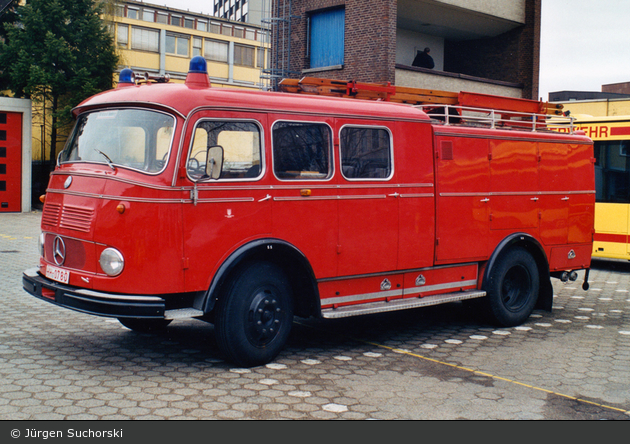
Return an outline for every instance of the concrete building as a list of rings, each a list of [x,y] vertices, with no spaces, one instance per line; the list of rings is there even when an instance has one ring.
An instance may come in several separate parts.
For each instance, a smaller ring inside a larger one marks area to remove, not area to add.
[[[630,116],[630,82],[619,83],[602,85],[601,91],[558,91],[549,93],[549,102],[562,104],[565,112],[569,111],[571,116],[578,117],[581,115],[599,117]]]
[[[218,18],[213,16],[130,0],[119,2],[112,20],[112,27],[120,54],[120,69],[128,67],[135,71],[158,75],[168,74],[175,81],[184,81],[190,60],[194,55],[202,55],[207,60],[209,75],[213,86],[220,86],[261,89],[260,74],[265,64],[265,59],[268,46],[265,42],[264,30],[260,26]]]
[[[274,0],[271,13],[274,24],[290,23],[288,32],[278,27],[274,30],[272,68],[279,77],[287,72],[294,78],[305,75],[338,79],[352,79],[368,82],[390,82],[394,85],[451,91],[468,91],[538,99],[541,0]],[[418,49],[422,50],[429,46],[435,65],[433,69],[411,66]]]
[[[262,18],[266,16],[271,5],[271,0],[214,0],[214,6],[213,15],[229,20],[245,22],[257,25],[261,25]]]

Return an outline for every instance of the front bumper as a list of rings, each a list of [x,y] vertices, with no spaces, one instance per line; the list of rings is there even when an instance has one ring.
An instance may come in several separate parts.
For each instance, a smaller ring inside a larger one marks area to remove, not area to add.
[[[51,280],[41,275],[36,267],[24,271],[22,280],[24,290],[36,297],[63,307],[94,315],[110,317],[143,318],[154,318],[163,319],[165,315],[165,300],[161,297],[145,295],[129,295],[106,293],[65,285]]]

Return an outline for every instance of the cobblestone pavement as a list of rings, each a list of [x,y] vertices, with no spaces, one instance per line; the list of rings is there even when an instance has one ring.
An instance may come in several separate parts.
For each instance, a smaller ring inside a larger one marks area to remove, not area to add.
[[[526,324],[513,328],[497,329],[475,320],[460,303],[409,311],[331,321],[296,319],[288,346],[272,364],[249,369],[236,368],[219,359],[211,325],[198,321],[177,321],[162,335],[137,334],[121,326],[116,320],[91,316],[57,307],[28,295],[22,288],[21,273],[38,262],[37,241],[41,212],[0,214],[0,261],[2,309],[0,313],[0,420],[181,419],[367,419],[438,420],[534,419],[559,420],[630,419],[630,263],[594,261],[589,292],[581,290],[581,280],[566,285],[554,280],[554,312],[536,311]]]

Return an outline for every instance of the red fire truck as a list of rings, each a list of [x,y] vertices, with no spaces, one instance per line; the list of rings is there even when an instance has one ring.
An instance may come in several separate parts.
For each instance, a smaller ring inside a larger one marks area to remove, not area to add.
[[[137,331],[164,329],[173,319],[194,318],[213,323],[218,347],[229,361],[247,367],[272,361],[286,344],[294,316],[338,318],[459,301],[480,305],[496,325],[513,326],[525,322],[534,308],[552,309],[552,278],[576,280],[579,269],[588,271],[591,259],[595,197],[592,141],[582,134],[561,133],[547,129],[545,113],[556,112],[541,102],[465,93],[456,94],[380,85],[313,79],[283,81],[280,92],[250,91],[210,87],[204,58],[194,57],[185,84],[169,83],[167,78],[136,78],[130,70],[123,70],[118,87],[88,99],[73,110],[77,123],[50,179],[42,214],[39,265],[23,273],[23,289],[38,298],[85,313],[117,318],[123,325]]]

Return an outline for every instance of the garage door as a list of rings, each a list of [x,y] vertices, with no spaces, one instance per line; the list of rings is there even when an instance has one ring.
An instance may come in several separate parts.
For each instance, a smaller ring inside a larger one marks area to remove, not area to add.
[[[0,112],[0,212],[21,212],[21,203],[22,151],[21,143],[22,137],[21,131],[22,125],[22,113]]]

